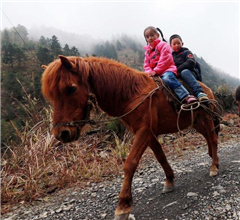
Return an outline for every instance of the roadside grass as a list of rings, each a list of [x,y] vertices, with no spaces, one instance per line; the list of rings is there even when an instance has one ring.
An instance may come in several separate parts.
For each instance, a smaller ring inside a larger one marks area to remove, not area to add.
[[[16,130],[21,141],[20,145],[8,146],[7,151],[1,155],[1,212],[3,214],[11,210],[12,205],[19,203],[29,202],[52,193],[58,190],[76,185],[83,188],[90,182],[99,182],[105,179],[108,179],[118,175],[122,175],[124,162],[132,145],[133,137],[127,130],[121,138],[112,130],[102,131],[89,135],[83,135],[79,141],[68,144],[62,144],[53,137],[50,131],[49,126],[51,119],[51,113],[47,112],[44,120],[32,127],[31,129],[27,128],[21,132]],[[207,147],[205,139],[201,135],[189,133],[183,136],[178,133],[168,136],[161,135],[158,140],[163,144],[163,148],[167,155],[172,154],[181,157],[184,151],[193,151],[198,145],[206,147],[207,154]],[[225,119],[233,124],[233,128],[221,131],[220,134],[219,142],[229,141],[235,134],[239,134],[240,128],[240,118],[233,114],[228,114]],[[141,161],[140,166],[147,160],[149,155],[154,156],[151,151],[147,150],[143,160]]]
[[[123,139],[119,139],[117,135],[112,131],[111,137],[111,141],[106,140],[106,135],[102,133],[94,134],[90,136],[85,135],[79,141],[69,144],[63,144],[56,140],[51,133],[46,122],[41,124],[30,130],[26,129],[22,132],[16,131],[22,141],[18,146],[8,146],[6,151],[1,156],[1,196],[2,214],[9,211],[12,204],[32,201],[62,188],[69,187],[74,184],[78,184],[80,187],[84,187],[88,182],[98,182],[105,178],[111,178],[116,175],[119,175],[122,171],[122,166],[131,146],[131,139],[128,133],[124,135]]]
[[[24,103],[14,99],[17,103],[26,113],[28,117],[25,122],[25,126],[19,129],[12,120],[11,124],[15,132],[17,139],[4,144],[1,150],[1,214],[8,212],[14,204],[29,202],[61,189],[76,184],[80,187],[84,187],[88,182],[97,182],[118,175],[123,171],[122,166],[131,146],[131,137],[129,132],[123,132],[123,128],[117,122],[111,124],[111,133],[106,125],[101,125],[97,132],[90,135],[83,135],[78,141],[68,144],[63,144],[56,140],[51,133],[52,109],[51,107],[39,110],[38,105],[38,100],[28,94],[20,81],[18,81],[23,89],[26,102]],[[104,114],[94,114],[96,120],[100,116],[105,117]],[[121,131],[120,137],[116,134]]]

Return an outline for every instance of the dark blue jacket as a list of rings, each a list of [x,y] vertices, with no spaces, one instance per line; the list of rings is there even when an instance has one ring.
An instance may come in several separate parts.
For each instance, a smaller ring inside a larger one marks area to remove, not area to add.
[[[184,69],[188,69],[194,72],[194,68],[196,64],[196,60],[195,60],[194,56],[190,50],[187,49],[189,48],[182,47],[180,51],[178,52],[173,51],[172,53],[175,64],[176,65],[178,70],[178,74],[180,74]],[[186,52],[183,52],[184,51]]]

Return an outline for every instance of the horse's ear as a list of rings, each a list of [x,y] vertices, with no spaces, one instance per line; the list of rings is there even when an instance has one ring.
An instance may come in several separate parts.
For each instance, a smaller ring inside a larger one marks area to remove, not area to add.
[[[72,70],[74,69],[74,67],[72,63],[70,63],[72,62],[68,60],[68,58],[62,55],[59,55],[59,59],[60,58],[62,63],[67,69]]]
[[[40,66],[44,69],[46,69],[48,67],[45,65]]]

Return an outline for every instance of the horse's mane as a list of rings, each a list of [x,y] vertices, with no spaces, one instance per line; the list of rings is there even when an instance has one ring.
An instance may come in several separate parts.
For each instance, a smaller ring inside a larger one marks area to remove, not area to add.
[[[121,101],[131,100],[136,94],[143,94],[145,89],[148,94],[150,83],[150,78],[144,73],[129,67],[119,62],[115,61],[111,59],[101,58],[90,57],[83,60],[88,63],[90,67],[90,76],[94,73],[94,86],[100,90],[102,94],[108,93],[109,99],[121,99]],[[113,87],[115,89],[109,89]]]
[[[79,57],[67,57],[71,62],[75,64],[77,68],[80,81],[85,82],[89,81],[94,89],[98,88],[97,89],[100,94],[106,98],[113,99],[121,101],[126,101],[132,98],[138,94],[148,93],[152,88],[151,84],[152,80],[144,73],[140,71],[131,68],[119,62],[115,61],[111,59],[104,58],[90,57],[83,58]],[[58,59],[49,64],[49,65],[44,72],[42,79],[43,84],[42,89],[44,95],[51,100],[51,97],[54,98],[50,91],[53,91],[58,95],[58,90],[60,94],[65,85],[71,82],[72,76],[70,76],[74,74],[66,74],[66,70],[59,59]],[[104,96],[108,93],[108,97]]]

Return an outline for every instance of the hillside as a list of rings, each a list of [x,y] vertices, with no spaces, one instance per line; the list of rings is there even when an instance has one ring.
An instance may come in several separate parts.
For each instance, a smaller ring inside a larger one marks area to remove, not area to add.
[[[197,61],[200,63],[202,72],[203,82],[204,83],[210,87],[213,91],[216,91],[218,87],[226,84],[234,90],[240,83],[239,79],[233,77],[217,68],[210,65],[201,57],[200,59],[197,55],[194,55]]]
[[[13,145],[19,142],[19,134],[24,131],[30,129],[41,121],[46,117],[46,106],[49,105],[45,101],[41,94],[41,76],[43,71],[41,67],[42,63],[46,65],[58,57],[59,54],[70,56],[102,56],[117,60],[135,69],[143,70],[143,63],[144,57],[143,42],[136,40],[136,37],[132,37],[126,34],[119,36],[112,37],[112,41],[104,41],[100,39],[97,40],[90,36],[81,35],[65,32],[51,28],[42,27],[38,29],[27,30],[24,26],[20,25],[9,30],[5,28],[1,33],[2,44],[1,53],[1,72],[2,76],[1,85],[2,108],[1,109],[2,117],[1,121],[2,137],[2,146],[11,144]],[[215,92],[219,86],[227,85],[234,92],[234,88],[240,84],[239,80],[217,69],[217,67],[213,67],[206,62],[204,58],[200,58],[195,55],[201,65],[203,78],[203,82],[207,84]]]
[[[34,41],[38,41],[41,36],[50,38],[54,35],[57,36],[62,45],[67,44],[70,46],[74,46],[77,48],[81,55],[90,54],[94,54],[96,45],[105,45],[106,41],[102,39],[95,39],[94,36],[84,35],[62,31],[52,27],[41,26],[29,29],[29,39],[32,39]],[[115,47],[117,51],[119,61],[124,63],[131,67],[143,70],[142,65],[143,65],[144,53],[143,47],[145,42],[141,39],[134,36],[130,36],[126,34],[116,36],[112,36],[111,42]],[[201,65],[203,77],[203,82],[205,83],[214,90],[221,85],[227,84],[231,87],[235,87],[240,84],[240,80],[236,78],[231,76],[227,73],[224,72],[217,67],[214,67],[208,64],[204,59],[204,57],[199,57],[195,53],[195,58]],[[118,49],[118,41],[123,45]]]

